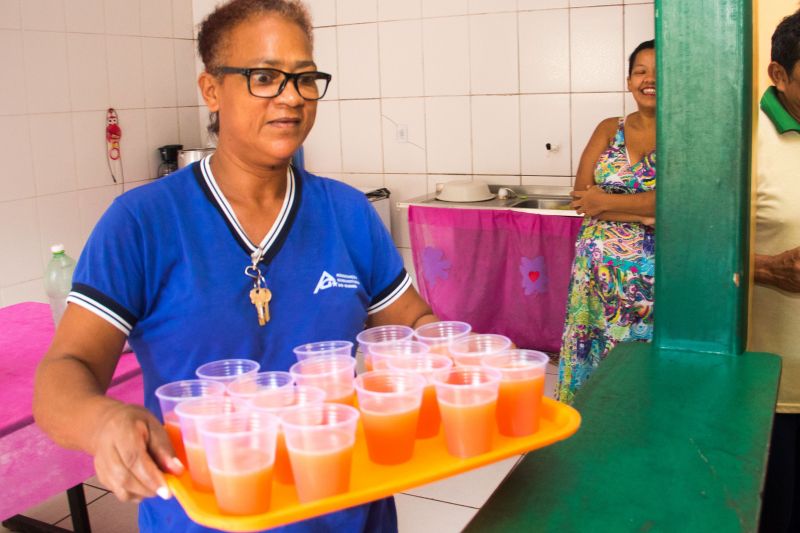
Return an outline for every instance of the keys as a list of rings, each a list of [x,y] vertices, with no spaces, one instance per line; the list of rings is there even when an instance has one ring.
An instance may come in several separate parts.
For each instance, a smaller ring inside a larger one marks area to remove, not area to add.
[[[260,287],[256,286],[249,292],[251,302],[256,308],[258,316],[259,325],[263,326],[270,320],[269,309],[269,302],[272,296],[270,290],[265,287]]]

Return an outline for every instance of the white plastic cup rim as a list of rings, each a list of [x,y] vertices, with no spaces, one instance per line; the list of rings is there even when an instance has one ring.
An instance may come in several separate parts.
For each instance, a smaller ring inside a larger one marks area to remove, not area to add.
[[[396,356],[409,356],[419,354],[425,354],[430,353],[430,346],[420,341],[408,340],[390,340],[376,343],[369,345],[368,350],[369,354],[375,356],[395,357]]]
[[[233,358],[229,359],[223,359],[206,363],[197,368],[196,375],[202,379],[230,380],[249,373],[258,372],[260,368],[260,364],[256,361],[250,359],[238,358]]]
[[[298,362],[291,366],[289,371],[296,381],[300,378],[307,377],[319,377],[335,375],[347,369],[351,369],[354,371],[356,362],[354,358],[348,355],[324,355],[303,360]]]
[[[287,409],[293,409],[308,405],[323,404],[326,394],[324,390],[318,387],[303,385],[292,385],[294,386],[278,389],[267,389],[260,391],[249,399],[249,404],[252,410],[277,414]],[[269,404],[263,406],[262,402],[266,404],[269,399]]]
[[[479,334],[464,337],[453,341],[449,346],[449,350],[455,359],[459,356],[472,356],[493,354],[506,351],[511,347],[512,341],[506,336],[495,334]]]
[[[421,394],[427,383],[425,379],[418,374],[406,371],[388,370],[374,370],[360,374],[355,378],[354,387],[358,393],[387,398],[400,397],[408,396],[410,394]],[[374,390],[369,387],[369,382],[373,380],[378,380],[383,383],[387,383],[391,385],[402,385],[396,390],[387,391],[383,390]]]
[[[183,401],[189,398],[208,396],[223,395],[225,391],[225,385],[217,381],[202,379],[190,379],[171,382],[160,386],[155,390],[155,394],[158,399],[162,401]]]
[[[339,340],[331,340],[327,341],[321,341],[302,344],[292,349],[298,361],[308,358],[334,354],[352,355],[353,344],[351,341]]]
[[[523,349],[515,349],[493,354],[487,355],[482,358],[481,363],[481,367],[497,370],[501,373],[503,380],[525,379],[545,374],[547,364],[549,363],[549,357],[544,353],[539,351]]]
[[[277,434],[280,427],[280,421],[278,417],[270,413],[255,411],[241,411],[227,414],[209,419],[199,426],[199,433],[205,438],[213,438],[218,440],[240,438],[255,434],[273,432]],[[258,419],[263,426],[253,428],[251,426],[254,419]]]
[[[340,429],[352,425],[354,430],[360,415],[359,411],[355,408],[348,405],[333,403],[321,403],[323,404],[306,405],[284,411],[278,415],[282,426],[286,429],[302,431],[327,431],[333,429]],[[324,423],[310,421],[317,419],[311,416],[315,414],[330,414],[331,412],[335,413],[335,420],[325,416]],[[296,420],[302,417],[307,417],[308,423],[304,423]]]
[[[175,409],[176,414],[181,418],[194,419],[202,419],[226,414],[235,412],[236,408],[232,398],[225,396],[207,396],[189,399],[177,405]]]
[[[455,367],[435,372],[432,377],[435,386],[440,387],[449,388],[455,390],[462,390],[474,388],[480,388],[488,385],[493,386],[497,386],[501,380],[502,376],[501,371],[491,368],[487,368],[476,366],[469,366],[465,367]],[[451,376],[459,374],[464,375],[469,375],[473,378],[462,383],[454,383],[450,381]]]
[[[411,339],[414,335],[414,331],[411,327],[399,325],[388,325],[384,326],[378,326],[366,329],[362,331],[357,335],[356,340],[363,352],[365,347],[380,342]]]
[[[227,389],[228,393],[234,396],[243,397],[251,396],[263,390],[273,390],[285,387],[290,386],[294,383],[294,378],[289,372],[279,371],[266,371],[246,374],[227,384]],[[247,387],[254,387],[248,391]]]
[[[389,370],[394,370],[410,372],[414,372],[424,376],[430,383],[433,372],[450,369],[453,365],[453,360],[449,357],[444,355],[432,353],[426,353],[424,354],[416,354],[405,357],[391,358],[387,359],[386,364]]]
[[[423,325],[417,328],[414,332],[415,337],[419,340],[428,344],[432,344],[436,345],[449,342],[462,337],[471,333],[472,329],[471,325],[465,322],[457,321],[440,321]]]

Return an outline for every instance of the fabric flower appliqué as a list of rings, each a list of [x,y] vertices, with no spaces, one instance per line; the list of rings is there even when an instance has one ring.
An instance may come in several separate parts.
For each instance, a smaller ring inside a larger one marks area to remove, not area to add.
[[[536,293],[539,294],[547,292],[548,279],[545,262],[543,256],[538,256],[532,259],[522,256],[519,269],[522,279],[522,287],[526,296]]]
[[[439,279],[444,280],[448,279],[449,275],[448,271],[451,266],[451,262],[444,257],[444,252],[438,248],[428,246],[424,248],[422,255],[422,262],[423,274],[426,281],[431,287],[435,285]]]

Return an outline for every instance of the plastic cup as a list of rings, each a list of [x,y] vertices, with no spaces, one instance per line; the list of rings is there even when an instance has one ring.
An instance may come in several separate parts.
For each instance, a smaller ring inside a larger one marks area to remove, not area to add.
[[[430,352],[428,345],[419,341],[409,340],[397,340],[393,341],[386,341],[373,344],[369,347],[372,366],[373,370],[388,369],[387,363],[389,359],[398,358],[402,358],[420,354],[426,354]]]
[[[353,343],[349,341],[339,340],[332,341],[324,341],[308,343],[293,348],[293,351],[298,361],[301,361],[311,357],[326,355],[345,355],[352,356]]]
[[[423,377],[413,373],[389,370],[375,370],[360,375],[355,379],[355,384],[369,457],[374,463],[391,465],[405,462],[412,458],[423,391],[426,383]]]
[[[276,416],[261,412],[252,411],[236,413],[209,420],[201,425],[200,431],[207,458],[217,504],[220,510],[224,513],[235,515],[248,515],[266,512],[270,506],[275,445],[279,422]]]
[[[258,372],[261,366],[258,362],[248,359],[223,359],[204,364],[197,368],[196,372],[197,378],[212,380],[227,384],[242,376]]]
[[[297,384],[317,387],[323,389],[326,394],[326,401],[354,405],[354,388],[353,384],[355,368],[355,359],[348,355],[326,355],[307,359],[294,364],[290,369],[290,373]]]
[[[293,378],[288,372],[278,371],[267,371],[247,374],[234,380],[227,385],[227,392],[239,405],[243,406],[247,405],[249,399],[256,395],[261,391],[278,389],[293,386]]]
[[[379,326],[366,329],[358,334],[356,338],[359,349],[363,355],[365,371],[369,371],[373,369],[371,360],[370,347],[377,343],[389,341],[409,340],[413,338],[414,330],[408,326],[396,325],[388,325],[386,326]]]
[[[276,389],[265,389],[249,399],[249,403],[252,410],[278,415],[288,409],[304,405],[323,404],[325,397],[325,392],[317,387],[295,385]],[[274,470],[274,475],[278,482],[285,484],[293,484],[294,480],[283,431],[280,427],[277,436]]]
[[[234,400],[226,396],[210,396],[190,399],[179,404],[175,410],[180,422],[180,427],[187,456],[189,473],[195,488],[202,491],[213,491],[211,475],[209,471],[206,456],[199,430],[202,423],[209,420],[233,413],[237,409]]]
[[[414,333],[416,339],[428,345],[432,353],[451,356],[448,348],[450,343],[470,334],[472,330],[471,326],[467,322],[453,321],[441,321],[423,325],[416,329]]]
[[[349,490],[352,457],[359,412],[352,406],[337,404],[324,403],[316,405],[307,405],[284,411],[280,416],[285,436],[299,501],[303,503],[343,493]]]
[[[516,437],[530,435],[538,430],[544,391],[546,367],[550,358],[542,352],[522,349],[515,349],[484,357],[481,364],[485,367],[498,370],[501,374],[497,403],[496,419],[500,433],[507,436]]]
[[[488,355],[502,352],[512,348],[512,342],[509,338],[502,335],[492,334],[478,334],[467,336],[454,341],[449,346],[450,353],[453,358],[454,362],[457,366],[480,366],[483,358]]]
[[[501,377],[500,372],[494,369],[468,366],[434,372],[433,378],[444,430],[447,450],[451,455],[462,458],[467,458],[490,451],[492,443],[492,437],[496,426],[495,415],[499,384]]]
[[[164,384],[156,389],[155,394],[159,401],[162,416],[167,434],[179,460],[186,466],[187,458],[180,427],[178,416],[174,412],[176,406],[180,403],[189,399],[206,396],[223,396],[225,392],[225,386],[218,382],[206,380],[183,380]]]
[[[423,394],[416,434],[417,438],[429,438],[438,435],[440,427],[441,418],[432,377],[436,371],[450,369],[454,364],[449,357],[438,354],[427,353],[413,355],[406,357],[388,359],[386,362],[390,370],[413,372],[426,378],[426,385]]]

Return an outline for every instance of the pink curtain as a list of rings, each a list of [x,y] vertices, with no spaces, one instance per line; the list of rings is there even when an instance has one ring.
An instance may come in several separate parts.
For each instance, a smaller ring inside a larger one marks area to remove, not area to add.
[[[409,226],[413,257],[419,292],[442,320],[460,320],[470,323],[476,332],[504,334],[510,338],[520,347],[558,353],[560,347],[575,240],[583,219],[576,217],[542,215],[505,210],[442,208],[409,206]]]

